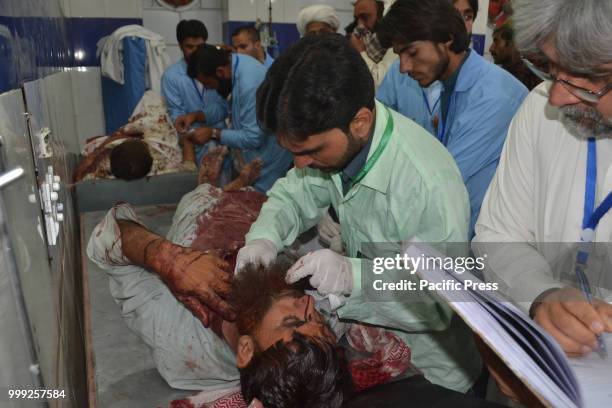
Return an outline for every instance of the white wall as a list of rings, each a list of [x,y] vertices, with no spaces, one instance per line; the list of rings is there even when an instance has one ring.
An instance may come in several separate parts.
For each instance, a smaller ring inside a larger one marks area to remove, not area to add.
[[[165,8],[159,5],[156,0],[140,0],[142,9],[143,25],[150,30],[160,34],[165,38],[169,54],[173,61],[177,60],[182,56],[175,35],[175,27],[181,19],[198,19],[204,22],[208,30],[210,43],[221,43],[223,39],[222,29],[224,21],[254,21],[258,18],[265,22],[269,21],[268,0],[199,0],[197,4],[185,11],[176,11]],[[273,0],[273,22],[280,23],[295,23],[299,12],[302,8],[310,5],[323,3],[328,4],[336,8],[343,27],[347,25],[352,21],[353,15],[351,0]],[[68,1],[88,1],[86,0],[64,0]]]
[[[110,18],[142,18],[142,13],[141,0],[61,0],[60,3],[65,17]]]
[[[169,55],[172,61],[176,61],[182,57],[176,38],[176,27],[179,21],[183,19],[195,19],[200,20],[206,25],[209,35],[209,43],[222,43],[223,7],[223,0],[199,0],[198,4],[185,11],[180,12],[167,9],[159,5],[156,0],[137,0],[141,2],[143,22],[144,27],[163,36],[166,42]],[[248,2],[251,0],[233,0],[242,3]]]
[[[353,18],[353,7],[350,0],[273,0],[273,12],[272,16],[273,22],[280,23],[295,23],[300,10],[308,6],[315,4],[328,4],[335,8],[341,21],[342,28],[350,23]],[[268,0],[228,0],[228,8],[229,20],[234,21],[253,21],[258,18],[265,22],[269,21],[269,4]]]

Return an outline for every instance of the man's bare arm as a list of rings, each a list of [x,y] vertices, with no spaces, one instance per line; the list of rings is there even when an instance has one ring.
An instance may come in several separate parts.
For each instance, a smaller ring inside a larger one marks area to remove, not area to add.
[[[196,250],[177,245],[165,239],[134,222],[125,220],[118,220],[121,236],[123,254],[132,262],[137,265],[157,273],[173,293],[177,294],[195,296],[205,305],[221,315],[225,320],[233,320],[235,315],[229,304],[224,299],[230,290],[230,274],[222,270],[228,266],[224,261],[214,255],[208,255]]]
[[[87,175],[95,171],[99,162],[103,159],[107,149],[106,146],[111,143],[117,140],[129,138],[142,138],[142,133],[134,131],[125,131],[121,128],[111,135],[96,148],[93,152],[82,159],[74,173],[74,182],[76,183],[82,180]]]

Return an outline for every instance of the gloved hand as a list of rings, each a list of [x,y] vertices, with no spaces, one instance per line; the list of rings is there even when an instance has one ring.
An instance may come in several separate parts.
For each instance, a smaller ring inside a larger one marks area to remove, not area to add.
[[[341,234],[341,229],[340,224],[336,223],[327,212],[319,222],[317,226],[319,240],[330,249],[340,254],[344,254]]]
[[[286,279],[288,283],[292,284],[307,276],[311,276],[309,281],[312,287],[316,288],[321,295],[332,295],[339,296],[351,294],[353,287],[353,274],[351,264],[347,258],[327,249],[312,252],[299,259],[287,272]]]
[[[274,243],[266,239],[255,239],[255,240],[248,242],[244,247],[240,249],[237,255],[236,264],[234,274],[238,274],[245,265],[251,263],[255,264],[259,263],[267,266],[277,259],[277,249]]]

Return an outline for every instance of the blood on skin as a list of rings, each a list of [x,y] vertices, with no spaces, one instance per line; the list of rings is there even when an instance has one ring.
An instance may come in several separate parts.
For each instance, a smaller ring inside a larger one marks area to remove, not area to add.
[[[245,236],[256,219],[266,198],[264,194],[253,191],[232,191],[220,193],[220,198],[216,205],[198,217],[197,223],[196,236],[190,248],[176,246],[167,241],[160,242],[158,247],[151,250],[161,255],[158,260],[160,264],[158,270],[163,271],[164,282],[181,303],[205,326],[211,328],[219,337],[223,337],[221,328],[223,319],[200,301],[197,297],[178,293],[177,279],[184,274],[189,266],[204,254],[210,254],[222,259],[227,262],[229,266],[224,270],[232,276],[238,251],[245,243]],[[190,250],[194,249],[200,252]]]

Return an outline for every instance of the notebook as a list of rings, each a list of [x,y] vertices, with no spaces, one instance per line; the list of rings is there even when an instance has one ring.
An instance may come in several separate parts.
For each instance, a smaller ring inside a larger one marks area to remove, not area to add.
[[[460,274],[448,269],[421,269],[416,272],[422,279],[439,286],[437,292],[463,319],[545,405],[555,407],[612,407],[612,359],[602,359],[596,352],[580,359],[569,359],[555,340],[535,323],[526,314],[496,292],[479,290],[470,285],[466,287],[465,282],[470,281],[480,283],[479,279],[468,272]],[[405,254],[412,258],[427,257],[445,257],[426,244],[414,243],[405,250]],[[612,336],[608,334],[604,337],[609,350],[612,350]],[[445,290],[454,287],[449,281],[459,283],[465,290]]]

